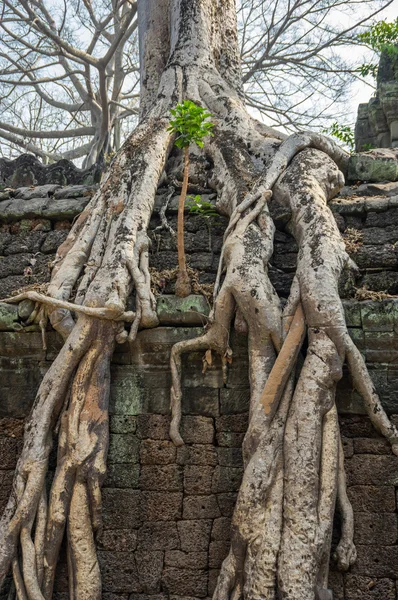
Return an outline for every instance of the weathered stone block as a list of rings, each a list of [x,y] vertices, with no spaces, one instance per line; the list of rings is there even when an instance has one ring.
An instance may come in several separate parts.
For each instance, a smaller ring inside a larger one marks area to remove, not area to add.
[[[155,415],[145,414],[137,416],[137,436],[142,439],[148,438],[155,440],[169,440],[170,417],[163,415]]]
[[[228,415],[238,413],[244,413],[248,412],[249,408],[250,400],[250,389],[230,389],[224,388],[220,390],[220,412],[223,416],[224,414]]]
[[[163,552],[155,551],[145,551],[138,550],[135,554],[135,558],[138,572],[138,576],[142,591],[150,594],[160,592],[161,579],[163,567],[163,561],[164,557]]]
[[[212,524],[211,520],[199,519],[201,520],[182,520],[177,523],[178,532],[181,544],[181,549],[186,552],[192,552],[207,551],[210,541],[210,535]]]
[[[354,540],[356,544],[392,545],[396,543],[398,534],[397,524],[397,516],[392,513],[378,513],[376,514],[355,512],[355,521]]]
[[[223,447],[233,447],[237,448],[241,447],[244,439],[245,433],[241,433],[229,432],[225,431],[223,432],[217,432],[216,437],[217,442],[218,446]]]
[[[104,489],[102,493],[103,503],[103,517],[104,529],[118,529],[122,523],[124,528],[135,529],[141,525],[142,521],[141,492],[135,490],[125,489]]]
[[[139,580],[137,568],[133,552],[114,552],[100,551],[98,554],[102,577],[102,585],[104,592],[123,593],[139,592],[143,590]]]
[[[113,488],[138,488],[139,480],[140,468],[138,464],[108,464],[106,479],[104,483],[104,487]]]
[[[140,455],[140,462],[144,465],[164,465],[174,463],[176,459],[177,449],[171,441],[163,440],[156,440],[146,439],[141,442]]]
[[[126,415],[110,415],[110,433],[121,434],[125,434],[129,433],[134,434],[136,431],[136,419],[134,416]]]
[[[212,492],[215,493],[234,492],[239,490],[240,485],[243,473],[242,468],[226,467],[221,466],[217,466],[214,473],[212,485]]]
[[[378,487],[373,485],[356,485],[348,488],[347,490],[348,496],[353,506],[354,512],[360,512],[381,513],[394,512],[396,508],[395,491],[393,486],[382,486]]]
[[[222,493],[217,495],[217,499],[218,503],[222,516],[228,517],[232,517],[235,508],[237,493],[233,493],[229,492],[230,493]]]
[[[328,586],[333,592],[333,600],[346,600],[344,593],[344,589],[343,574],[340,572],[333,570],[329,571]]]
[[[174,295],[163,295],[157,298],[157,314],[161,325],[187,325],[202,326],[206,321],[206,317],[209,313],[209,305],[204,296],[198,295],[191,295],[185,298],[180,298]]]
[[[395,581],[391,579],[377,579],[370,577],[355,575],[348,573],[345,580],[345,600],[395,600],[396,598]]]
[[[377,439],[362,438],[353,440],[355,454],[389,455],[393,454],[392,453],[391,444],[385,439]]]
[[[393,331],[396,318],[398,303],[393,300],[386,300],[382,302],[367,301],[361,302],[361,312],[362,326],[365,331],[378,331],[380,332]]]
[[[144,409],[144,398],[142,380],[140,375],[134,367],[118,367],[114,366],[112,369],[112,377],[110,401],[110,414],[127,415],[138,415],[142,413]]]
[[[22,325],[19,321],[18,309],[17,305],[7,304],[0,302],[0,331],[17,331],[22,329]]]
[[[209,444],[195,444],[191,445],[185,445],[177,449],[177,460],[178,464],[187,465],[203,465],[214,466],[218,464],[218,460],[216,448]]]
[[[374,182],[391,181],[396,181],[398,178],[398,162],[395,153],[393,149],[384,148],[369,151],[364,153],[352,154],[350,157],[348,169],[348,180],[353,181],[370,181]]]
[[[248,413],[243,414],[223,415],[215,419],[215,423],[217,432],[224,432],[245,433],[247,429],[248,423]]]
[[[214,467],[202,465],[187,465],[184,469],[184,493],[190,495],[202,495],[211,494],[212,483],[212,479],[214,471]]]
[[[10,494],[12,489],[13,476],[13,472],[5,470],[6,471],[0,471],[0,515],[6,506]]]
[[[22,448],[21,439],[15,438],[0,438],[0,469],[6,470],[15,468],[16,463],[19,455]]]
[[[370,573],[373,577],[380,578],[390,578],[395,579],[398,569],[398,546],[383,546],[357,545],[357,552],[358,554],[356,563],[352,566],[352,573],[355,574],[368,576]]]
[[[128,529],[116,529],[112,530],[106,530],[102,532],[98,542],[98,546],[100,550],[115,552],[131,552],[135,550],[137,546],[137,531]]]
[[[221,447],[217,448],[218,460],[220,466],[225,466],[238,468],[242,468],[243,464],[242,449],[240,448],[234,448]]]
[[[224,559],[225,559],[229,551],[230,544],[229,541],[213,541],[210,543],[209,554],[209,568],[220,568]]]
[[[185,443],[198,444],[212,444],[214,439],[214,428],[213,419],[201,416],[184,416],[182,419],[181,434]]]
[[[24,422],[22,419],[10,418],[5,417],[0,419],[0,435],[13,438],[19,438],[23,437],[24,427]]]
[[[181,518],[182,514],[182,493],[174,492],[142,492],[143,514],[144,521],[173,521]]]
[[[214,367],[209,368],[205,373],[201,373],[201,368],[197,365],[195,369],[191,369],[187,368],[183,369],[182,382],[184,388],[214,388],[218,389],[223,387],[223,378],[221,369]],[[184,359],[187,363],[189,357]]]
[[[178,465],[171,464],[167,465],[144,465],[141,467],[140,486],[142,490],[168,491],[173,492],[183,491],[183,477],[182,468]]]
[[[180,550],[165,551],[165,567],[175,567],[180,569],[184,569],[201,570],[206,569],[208,565],[208,557],[207,552],[184,552]]]
[[[179,548],[180,542],[177,530],[177,524],[174,522],[169,522],[161,521],[159,522],[151,522],[145,523],[138,532],[138,548],[145,550],[174,550]]]
[[[349,486],[354,485],[374,485],[381,486],[396,485],[398,482],[398,458],[394,456],[381,456],[359,455],[354,455],[350,460],[346,461],[347,482]]]
[[[221,516],[221,513],[217,501],[216,496],[189,496],[184,498],[183,505],[183,519],[212,519]]]
[[[217,417],[219,413],[219,407],[218,390],[210,388],[202,388],[198,387],[183,391],[182,408],[183,414],[192,415],[201,415],[211,417]]]
[[[352,439],[346,438],[342,438],[342,442],[344,454],[345,459],[346,458],[350,458],[353,456],[354,452],[354,443]]]
[[[226,517],[221,517],[214,520],[212,530],[211,536],[212,540],[229,542],[231,535],[231,519]]]
[[[208,591],[210,598],[213,595],[216,588],[219,574],[220,570],[218,569],[209,569],[208,573],[209,573]]]
[[[139,441],[135,434],[110,434],[110,438],[108,458],[109,463],[139,463]]]
[[[355,416],[339,416],[341,435],[347,438],[376,438],[380,437],[374,428],[369,418],[355,415]]]
[[[170,595],[173,594],[179,595],[184,597],[191,596],[202,598],[207,596],[208,576],[206,572],[170,567],[166,567],[163,572],[162,579],[162,586]]]

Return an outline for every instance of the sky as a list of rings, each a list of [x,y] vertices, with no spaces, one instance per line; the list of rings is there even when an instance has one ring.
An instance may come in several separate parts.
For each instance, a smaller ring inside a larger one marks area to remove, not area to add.
[[[369,85],[368,85],[359,81],[353,85],[351,104],[350,102],[350,111],[352,112],[354,120],[355,120],[359,103],[367,103],[374,93],[374,89]],[[378,16],[378,20],[383,20],[392,21],[398,17],[398,0],[394,0],[394,2]],[[356,52],[358,55],[358,62],[361,62],[362,49],[353,47],[345,52],[349,52],[351,58]],[[369,83],[375,82],[372,77],[368,77]]]

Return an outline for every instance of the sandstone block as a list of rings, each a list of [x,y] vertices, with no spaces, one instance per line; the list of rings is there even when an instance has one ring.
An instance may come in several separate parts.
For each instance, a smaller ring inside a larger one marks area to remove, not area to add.
[[[182,420],[181,434],[186,444],[212,444],[214,437],[214,428],[213,419],[201,416],[184,416]]]
[[[209,554],[209,568],[220,568],[224,559],[225,559],[229,551],[230,545],[229,541],[213,541],[210,543]]]
[[[176,462],[177,449],[171,441],[163,440],[156,440],[146,439],[141,442],[140,455],[140,462],[144,465],[164,465]]]
[[[397,524],[397,516],[393,513],[367,513],[355,512],[355,525],[354,540],[356,544],[370,544],[386,546],[396,544],[398,533]]]
[[[249,408],[250,400],[250,389],[232,389],[224,388],[220,390],[220,414],[223,415],[225,414],[228,415],[248,412]]]
[[[227,517],[221,517],[214,520],[211,535],[212,540],[219,541],[229,542],[231,535],[231,519]]]
[[[102,532],[98,542],[98,546],[100,550],[115,552],[131,552],[135,550],[137,545],[137,531],[129,529],[116,529],[112,530],[106,530]]]
[[[184,469],[184,493],[188,495],[207,495],[211,494],[212,480],[214,469],[214,467],[202,465],[187,465]]]
[[[241,483],[243,472],[242,468],[227,467],[219,466],[215,468],[212,485],[212,489],[213,493],[217,493],[232,492],[238,491]]]
[[[155,551],[144,551],[138,550],[135,554],[135,558],[137,566],[139,581],[143,592],[151,594],[156,593],[161,591],[160,588],[164,557],[163,552]]]
[[[176,568],[172,567],[167,567],[163,570],[162,581],[162,587],[166,590],[169,595],[192,596],[203,598],[207,596],[208,577],[207,572]]]
[[[354,512],[384,513],[389,512],[394,512],[396,507],[395,494],[394,486],[355,485],[347,489],[348,496],[353,506]]]
[[[171,522],[162,521],[158,522],[147,522],[138,530],[138,548],[145,550],[174,550],[179,548],[180,544],[176,522]]]
[[[177,460],[178,464],[187,465],[203,465],[214,466],[218,463],[217,452],[215,447],[209,444],[195,444],[191,445],[185,445],[177,449]]]
[[[210,541],[210,534],[213,521],[201,519],[202,520],[182,520],[177,523],[178,532],[181,543],[181,549],[186,552],[207,551]]]
[[[346,576],[345,584],[346,600],[395,600],[395,582],[391,579],[376,579],[372,577],[359,576],[348,573]]]
[[[189,496],[184,498],[183,505],[183,519],[212,519],[221,516],[220,510],[215,495],[211,496]]]
[[[134,555],[134,552],[116,552],[100,551],[98,554],[102,577],[103,592],[124,593],[139,592],[143,590],[139,580],[137,568]]]
[[[232,517],[236,503],[237,493],[233,493],[229,492],[230,493],[221,493],[217,495],[217,499],[220,510],[222,516],[227,517]]]
[[[347,481],[349,486],[354,485],[374,485],[379,486],[394,485],[398,483],[398,476],[397,472],[398,460],[396,456],[382,456],[360,455],[355,455],[346,462]]]
[[[185,569],[200,570],[206,569],[208,564],[208,557],[207,552],[184,552],[180,550],[171,550],[165,552],[165,567],[173,567],[181,569]]]
[[[142,492],[143,512],[143,517],[144,521],[171,521],[182,518],[182,493],[176,492],[151,492]]]
[[[133,529],[138,528],[141,524],[142,519],[141,498],[141,493],[135,490],[121,489],[104,489],[102,493],[103,505],[103,517],[104,529],[118,529],[122,523],[124,528]]]
[[[175,492],[182,491],[183,485],[183,477],[182,468],[178,465],[170,464],[168,465],[145,465],[141,466],[140,484],[141,489],[145,490],[166,491]]]
[[[104,487],[113,488],[138,488],[139,482],[140,468],[138,464],[130,464],[108,464],[106,478],[104,483]]]
[[[139,463],[139,441],[135,434],[110,434],[109,449],[108,459],[109,463]]]

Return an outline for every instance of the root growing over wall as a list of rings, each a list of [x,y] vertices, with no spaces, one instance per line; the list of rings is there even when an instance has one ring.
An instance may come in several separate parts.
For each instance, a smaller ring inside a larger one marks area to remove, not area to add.
[[[218,14],[216,0],[170,1],[173,16],[169,58],[161,74],[157,59],[149,89],[159,89],[152,102],[145,96],[145,117],[114,160],[99,189],[59,249],[46,296],[32,291],[8,301],[31,297],[40,308],[40,321],[47,317],[66,342],[44,378],[25,429],[24,447],[15,472],[13,491],[0,524],[0,582],[11,569],[18,599],[51,600],[60,545],[66,531],[71,600],[101,600],[101,579],[94,541],[101,529],[101,485],[105,475],[108,439],[109,366],[115,343],[134,340],[138,329],[158,325],[149,274],[147,229],[158,185],[173,142],[168,132],[169,110],[185,97],[199,103],[215,115],[216,135],[203,150],[213,166],[209,183],[217,192],[219,211],[229,216],[215,289],[215,301],[209,325],[200,338],[175,344],[171,354],[172,385],[171,394],[172,418],[170,436],[176,445],[184,444],[178,429],[181,416],[181,355],[189,351],[210,350],[220,354],[225,378],[233,355],[228,341],[231,325],[247,332],[251,391],[250,420],[243,447],[245,471],[233,518],[231,550],[223,565],[214,598],[313,600],[326,597],[332,523],[336,499],[343,516],[342,536],[337,552],[339,566],[346,570],[355,559],[352,510],[346,494],[344,468],[334,395],[345,359],[374,425],[398,448],[398,434],[383,411],[362,357],[349,338],[337,286],[340,274],[349,259],[327,203],[342,186],[345,154],[328,139],[313,133],[296,134],[285,139],[256,122],[246,113],[239,90],[233,88],[238,72],[234,34],[234,2],[227,0]],[[274,214],[282,214],[299,247],[297,270],[289,299],[283,308],[268,278],[267,266],[273,250]],[[58,433],[57,467],[48,497],[46,481],[54,430]],[[306,335],[309,342],[301,369],[298,358]],[[134,293],[135,311],[126,311],[127,297]]]

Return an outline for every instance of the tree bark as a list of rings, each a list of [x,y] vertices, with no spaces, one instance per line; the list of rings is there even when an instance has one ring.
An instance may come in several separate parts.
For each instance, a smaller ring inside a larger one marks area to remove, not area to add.
[[[105,476],[108,440],[109,366],[115,343],[134,340],[139,328],[157,326],[156,306],[150,284],[147,231],[158,183],[166,166],[172,142],[168,129],[171,108],[184,98],[200,103],[214,114],[215,135],[202,150],[211,163],[208,183],[217,193],[217,207],[228,219],[214,293],[214,305],[207,330],[197,339],[180,342],[171,350],[171,438],[177,446],[184,443],[179,431],[181,412],[181,359],[183,352],[211,350],[220,353],[225,381],[232,356],[229,340],[231,325],[247,332],[251,397],[249,426],[243,444],[245,470],[233,518],[230,553],[223,564],[213,599],[317,600],[327,594],[328,561],[336,494],[343,519],[342,538],[337,550],[339,565],[345,570],[355,559],[352,512],[345,490],[344,468],[335,407],[335,391],[345,358],[372,420],[398,453],[398,433],[383,411],[362,358],[348,336],[342,305],[338,293],[338,278],[349,257],[327,203],[341,188],[347,157],[332,141],[317,134],[301,133],[288,138],[255,122],[242,104],[234,4],[232,0],[165,0],[161,2],[139,1],[141,67],[143,75],[142,118],[104,176],[100,189],[74,224],[64,244],[59,248],[46,296],[29,291],[9,301],[30,297],[38,304],[34,314],[44,329],[46,315],[66,342],[43,380],[25,430],[24,447],[15,472],[13,491],[0,524],[0,582],[11,568],[19,599],[51,600],[60,545],[67,530],[70,598],[74,600],[101,600],[101,581],[95,547],[96,534],[101,530],[101,485]],[[287,227],[299,245],[298,265],[288,300],[284,309],[268,277],[268,263],[273,251],[273,212],[287,215]],[[46,477],[53,430],[58,432],[57,468],[48,500],[46,496]],[[134,293],[136,311],[126,311],[127,298]],[[300,373],[296,367],[300,351],[305,359]],[[305,334],[309,338],[307,351],[301,351]]]

